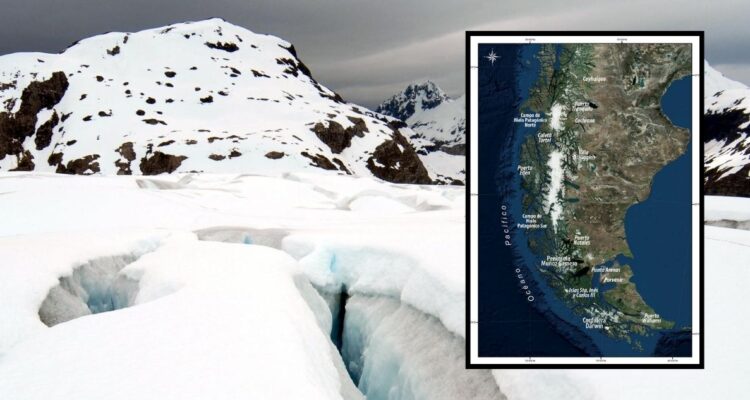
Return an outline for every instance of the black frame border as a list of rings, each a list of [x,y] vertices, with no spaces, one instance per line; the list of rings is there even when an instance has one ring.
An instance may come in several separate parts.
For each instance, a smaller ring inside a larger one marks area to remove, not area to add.
[[[705,36],[704,31],[465,31],[465,41],[466,135],[467,152],[466,157],[466,192],[465,196],[466,230],[466,289],[465,332],[466,344],[465,365],[466,369],[635,369],[705,369],[705,320],[704,293],[705,283],[704,268],[705,260],[704,205],[705,201],[704,172],[704,161],[701,161],[698,175],[699,183],[699,236],[699,333],[699,362],[695,364],[540,364],[533,363],[525,364],[471,364],[471,323],[470,319],[471,301],[471,186],[471,116],[470,112],[471,96],[471,38],[485,36],[629,36],[695,36],[699,38],[699,132],[698,136],[701,160],[704,153],[704,103],[705,55],[704,48]]]

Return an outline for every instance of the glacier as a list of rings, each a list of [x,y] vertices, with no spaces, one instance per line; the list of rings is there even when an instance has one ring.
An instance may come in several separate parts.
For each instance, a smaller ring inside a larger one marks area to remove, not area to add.
[[[152,178],[125,176],[62,176],[53,174],[0,172],[0,386],[0,398],[27,400],[58,398],[100,399],[223,398],[342,399],[505,398],[519,400],[547,398],[598,399],[735,397],[750,370],[742,360],[748,349],[742,336],[749,325],[741,318],[744,288],[750,280],[746,266],[750,232],[710,226],[706,228],[706,271],[720,270],[733,279],[706,279],[707,355],[711,355],[705,371],[682,371],[474,370],[464,370],[465,252],[463,187],[396,185],[369,178],[298,173],[269,176],[250,174],[183,174]],[[707,198],[706,219],[750,220],[745,199]],[[39,314],[48,314],[65,321],[48,327]],[[128,288],[114,284],[122,277],[138,283]],[[66,299],[44,306],[62,290]]]

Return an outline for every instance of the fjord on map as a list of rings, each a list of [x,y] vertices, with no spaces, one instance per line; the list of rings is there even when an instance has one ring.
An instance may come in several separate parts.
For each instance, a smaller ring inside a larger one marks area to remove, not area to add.
[[[602,43],[521,44],[485,43],[479,45],[478,97],[479,267],[479,355],[485,357],[680,357],[691,356],[691,149],[692,48],[690,44]]]

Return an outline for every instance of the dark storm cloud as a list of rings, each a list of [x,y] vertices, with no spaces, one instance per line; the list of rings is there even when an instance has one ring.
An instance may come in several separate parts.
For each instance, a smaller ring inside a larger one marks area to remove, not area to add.
[[[183,1],[36,0],[16,1],[0,0],[0,54],[21,51],[58,52],[76,40],[108,31],[135,31],[188,20],[197,20],[217,16],[256,32],[274,34],[294,43],[301,57],[321,82],[338,91],[347,99],[372,106],[404,85],[415,80],[432,79],[452,95],[463,94],[464,29],[520,30],[591,29],[706,30],[706,53],[709,61],[732,78],[750,83],[750,25],[744,20],[750,12],[750,2],[733,0],[709,2],[685,1],[569,1],[559,2],[526,0],[482,1],[439,0],[425,1],[368,0],[260,1],[218,0],[209,2]]]

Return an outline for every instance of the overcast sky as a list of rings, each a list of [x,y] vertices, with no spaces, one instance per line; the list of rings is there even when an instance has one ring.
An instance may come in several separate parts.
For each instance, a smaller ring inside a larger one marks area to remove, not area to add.
[[[431,79],[453,96],[464,94],[464,30],[481,30],[706,30],[706,57],[712,65],[731,78],[750,84],[750,0],[690,1],[606,1],[462,0],[403,1],[387,0],[309,0],[305,1],[277,0],[268,1],[216,0],[203,2],[184,0],[25,0],[0,0],[0,54],[22,51],[58,52],[78,39],[109,31],[135,31],[188,20],[198,20],[217,16],[256,32],[273,34],[292,42],[317,79],[349,100],[372,107],[410,82]]]

